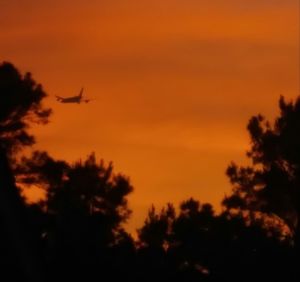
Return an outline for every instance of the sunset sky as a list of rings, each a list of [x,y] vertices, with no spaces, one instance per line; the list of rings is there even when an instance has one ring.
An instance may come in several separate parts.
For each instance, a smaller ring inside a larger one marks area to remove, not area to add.
[[[31,71],[35,80],[42,84],[49,96],[44,103],[55,111],[48,126],[36,126],[33,131],[38,141],[36,148],[48,150],[53,157],[74,161],[87,156],[90,152],[95,151],[98,158],[114,162],[115,170],[129,176],[135,190],[129,198],[129,203],[134,212],[128,230],[133,230],[142,224],[148,208],[153,203],[158,207],[170,201],[176,204],[185,199],[192,196],[203,202],[212,202],[217,208],[223,196],[231,190],[224,172],[228,164],[233,160],[239,163],[245,163],[245,152],[249,145],[246,125],[252,115],[262,113],[272,119],[277,112],[278,97],[282,94],[288,98],[295,98],[299,93],[299,0],[88,0],[0,0],[0,61],[10,61],[23,72]],[[75,96],[83,85],[85,89],[84,95],[95,100],[87,104],[59,104],[53,96]]]

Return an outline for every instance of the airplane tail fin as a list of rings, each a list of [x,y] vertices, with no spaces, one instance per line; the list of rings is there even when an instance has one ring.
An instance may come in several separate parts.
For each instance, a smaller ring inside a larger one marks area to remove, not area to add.
[[[59,96],[55,96],[57,100],[58,101],[62,101],[63,99],[63,98]]]
[[[82,98],[83,94],[84,87],[83,89],[82,87],[79,94],[79,98]]]

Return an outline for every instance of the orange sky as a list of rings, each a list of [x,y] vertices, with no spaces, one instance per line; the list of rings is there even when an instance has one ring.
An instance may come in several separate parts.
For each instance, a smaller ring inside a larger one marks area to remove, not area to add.
[[[116,171],[130,176],[135,190],[128,200],[134,213],[128,229],[133,230],[142,224],[148,207],[154,202],[158,207],[169,201],[176,203],[191,196],[217,205],[230,187],[224,172],[230,161],[245,162],[244,154],[248,144],[246,125],[249,118],[260,111],[270,117],[276,113],[279,94],[294,98],[299,92],[299,0],[92,0],[88,1],[80,0],[0,0],[0,60],[12,61],[21,71],[31,71],[38,82],[42,83],[49,96],[46,102],[55,111],[48,126],[33,129],[38,141],[37,148],[48,150],[53,156],[73,161],[95,151],[98,157],[114,161]],[[76,94],[81,86],[85,86],[85,95],[95,99],[92,103],[81,105],[65,105],[55,102],[54,95],[66,96]]]

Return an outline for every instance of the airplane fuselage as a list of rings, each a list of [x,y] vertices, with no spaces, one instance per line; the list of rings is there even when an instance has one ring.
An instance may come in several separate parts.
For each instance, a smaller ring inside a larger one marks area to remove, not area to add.
[[[60,99],[60,102],[63,103],[79,103],[81,102],[81,98],[77,96],[73,96],[75,97],[64,98]]]

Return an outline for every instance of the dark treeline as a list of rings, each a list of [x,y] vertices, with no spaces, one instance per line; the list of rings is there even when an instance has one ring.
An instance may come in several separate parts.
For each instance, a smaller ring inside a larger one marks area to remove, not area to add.
[[[217,214],[211,205],[191,198],[184,200],[178,208],[169,203],[159,212],[152,206],[143,225],[138,231],[138,237],[135,241],[123,227],[131,214],[128,203],[128,197],[133,190],[128,177],[114,173],[112,164],[97,161],[93,153],[83,160],[71,164],[65,161],[52,158],[47,152],[35,151],[29,156],[22,157],[22,150],[33,145],[35,140],[28,130],[33,123],[47,123],[52,111],[41,104],[46,95],[42,87],[34,81],[30,73],[23,75],[11,64],[3,62],[0,66],[0,281],[54,281],[60,279],[67,281],[80,279],[84,281],[179,281],[299,281],[300,229],[299,225],[300,207],[300,98],[293,102],[286,102],[282,97],[279,102],[280,113],[273,124],[260,115],[251,118],[248,127],[252,145],[247,153],[252,163],[248,168],[231,163],[226,172],[232,184],[232,192],[222,202],[223,211]],[[31,186],[42,188],[46,196],[37,203],[27,202],[22,191]]]

